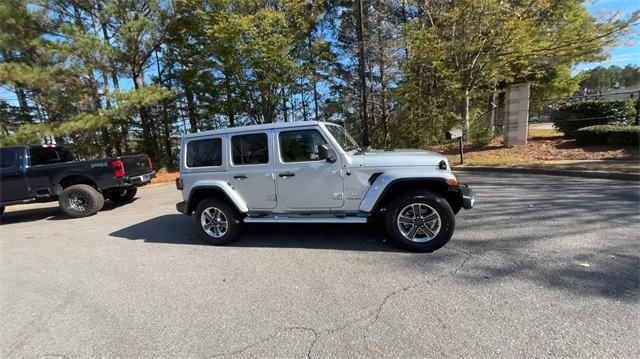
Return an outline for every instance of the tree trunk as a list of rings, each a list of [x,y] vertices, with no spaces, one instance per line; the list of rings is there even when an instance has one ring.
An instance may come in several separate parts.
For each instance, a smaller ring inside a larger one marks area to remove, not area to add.
[[[464,96],[461,102],[461,116],[464,126],[464,132],[465,136],[468,136],[470,125],[469,107],[470,99],[470,94],[468,90],[465,90]]]
[[[496,113],[497,106],[495,104],[495,88],[489,96],[487,111],[487,115],[486,124],[489,128],[490,129],[492,134],[495,133],[495,129]]]
[[[139,112],[143,136],[143,144],[144,152],[154,160],[156,156],[155,143],[151,127],[151,117],[147,106],[140,106]],[[136,91],[145,87],[144,78],[144,73],[139,64],[135,63],[132,66],[132,76],[134,80],[134,87]]]
[[[226,108],[230,127],[235,127],[235,106],[233,106],[233,98],[231,86],[231,82],[228,75],[225,73],[225,84],[226,104]]]
[[[283,114],[283,118],[284,122],[288,122],[288,115],[286,93],[285,88],[283,88],[282,91],[282,100]]]

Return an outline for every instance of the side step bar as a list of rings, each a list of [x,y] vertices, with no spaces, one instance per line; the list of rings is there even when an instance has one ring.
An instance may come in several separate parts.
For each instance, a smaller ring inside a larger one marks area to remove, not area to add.
[[[286,217],[280,216],[278,217],[247,217],[242,220],[246,223],[367,223],[367,217]]]

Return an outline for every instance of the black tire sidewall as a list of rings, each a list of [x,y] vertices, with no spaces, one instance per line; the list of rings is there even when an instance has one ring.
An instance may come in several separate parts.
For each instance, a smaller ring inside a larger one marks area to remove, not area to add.
[[[104,198],[99,192],[89,185],[80,184],[71,186],[65,189],[60,196],[59,200],[59,204],[63,212],[67,215],[74,218],[80,218],[93,215],[99,211],[104,206]],[[78,193],[82,195],[88,200],[88,204],[84,210],[78,211],[70,207],[70,196]]]
[[[210,200],[205,200],[199,203],[194,214],[194,218],[197,230],[201,238],[206,242],[213,245],[224,245],[229,243],[236,239],[240,228],[240,223],[238,220],[238,215],[225,203],[219,200],[209,199]],[[201,220],[202,213],[209,208],[217,208],[224,214],[227,219],[227,232],[222,236],[217,238],[209,236],[202,227]]]
[[[432,252],[444,246],[452,237],[455,227],[455,215],[448,202],[441,196],[432,192],[426,191],[409,192],[401,196],[390,204],[385,215],[385,228],[388,234],[394,241],[398,245],[405,249],[418,252]],[[411,241],[407,239],[402,235],[397,227],[396,220],[401,210],[411,203],[423,203],[430,206],[437,211],[441,221],[441,227],[440,231],[436,237],[428,242],[420,243]]]

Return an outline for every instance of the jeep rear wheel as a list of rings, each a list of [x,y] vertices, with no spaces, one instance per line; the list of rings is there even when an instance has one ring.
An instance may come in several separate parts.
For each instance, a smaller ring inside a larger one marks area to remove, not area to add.
[[[94,188],[85,184],[78,184],[65,188],[59,199],[59,204],[63,212],[69,216],[74,218],[78,218],[90,216],[98,212],[104,205],[104,196]]]
[[[390,237],[400,246],[411,251],[424,252],[429,252],[439,249],[448,242],[453,234],[455,226],[455,216],[448,202],[441,196],[435,193],[427,191],[415,191],[402,195],[389,205],[385,215],[385,227]]]
[[[195,212],[195,223],[198,231],[202,239],[206,242],[213,245],[222,245],[227,244],[236,239],[238,233],[240,229],[240,223],[235,212],[225,203],[219,200],[213,199],[208,199],[199,203]]]

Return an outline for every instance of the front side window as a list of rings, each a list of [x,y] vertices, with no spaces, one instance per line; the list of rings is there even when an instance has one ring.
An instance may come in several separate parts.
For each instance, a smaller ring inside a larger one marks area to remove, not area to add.
[[[263,133],[258,134],[250,134],[233,136],[231,140],[232,150],[232,159],[234,165],[261,164],[269,163],[268,139],[267,134]]]
[[[281,155],[283,162],[294,162],[318,160],[318,146],[326,143],[325,139],[322,136],[317,130],[299,130],[295,131],[280,132],[279,139]]]
[[[13,149],[4,149],[0,151],[0,168],[9,168],[15,166],[17,163],[17,150]]]
[[[222,142],[220,138],[210,138],[212,139],[195,140],[187,143],[187,158],[186,163],[187,167],[196,167],[219,166],[222,164]]]

